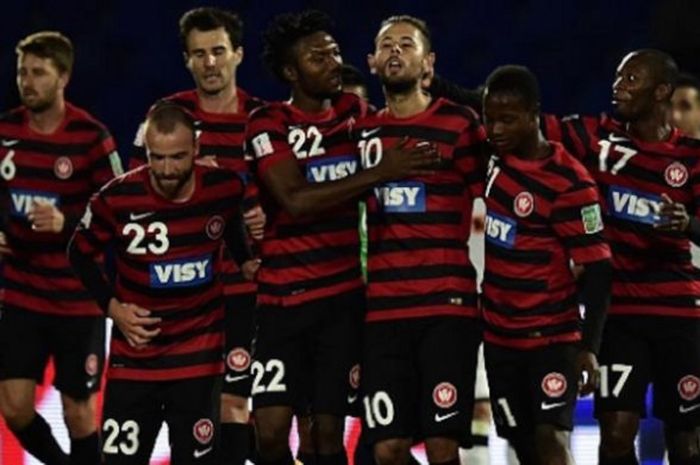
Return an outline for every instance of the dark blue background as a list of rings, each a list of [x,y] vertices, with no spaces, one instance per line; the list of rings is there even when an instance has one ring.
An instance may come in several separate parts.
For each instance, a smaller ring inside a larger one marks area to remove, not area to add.
[[[510,1],[412,2],[351,0],[347,2],[315,1],[212,1],[207,3],[184,1],[84,1],[12,0],[4,5],[0,21],[0,109],[17,105],[14,77],[16,42],[28,33],[43,29],[58,29],[74,40],[77,58],[73,78],[67,93],[69,100],[87,108],[110,127],[124,153],[145,110],[156,98],[191,86],[190,76],[184,67],[177,32],[177,20],[186,9],[205,4],[216,5],[237,10],[246,22],[244,44],[246,56],[238,74],[240,85],[258,96],[268,99],[286,98],[286,91],[263,68],[259,60],[261,29],[274,14],[313,6],[326,11],[336,19],[335,36],[341,46],[346,61],[366,70],[366,56],[381,19],[391,14],[408,12],[426,19],[433,30],[438,72],[453,80],[474,87],[498,64],[520,63],[531,67],[541,79],[545,109],[559,113],[599,111],[607,107],[614,68],[623,54],[634,48],[656,46],[673,52],[685,69],[700,70],[694,55],[700,43],[700,29],[695,22],[700,16],[700,2],[690,0],[642,1]],[[381,105],[381,96],[372,78],[372,99]]]
[[[230,8],[240,13],[246,24],[244,43],[246,57],[238,73],[239,85],[265,99],[287,98],[287,91],[264,70],[259,60],[261,29],[274,14],[313,7],[326,11],[336,19],[335,36],[341,46],[346,61],[366,70],[366,55],[372,48],[372,40],[382,18],[396,13],[410,13],[426,19],[433,30],[438,72],[451,80],[472,87],[478,85],[495,66],[507,63],[526,64],[539,76],[542,85],[544,110],[557,113],[596,112],[607,109],[615,66],[626,52],[636,48],[657,47],[672,53],[684,69],[700,73],[700,32],[700,0],[645,1],[641,0],[543,1],[506,0],[445,2],[433,1],[413,2],[352,0],[345,2],[317,1],[212,1],[207,3],[184,1],[85,1],[11,0],[3,4],[0,22],[0,108],[5,109],[18,104],[14,81],[15,67],[14,45],[25,35],[43,29],[58,29],[73,39],[76,49],[76,67],[67,95],[69,100],[86,108],[108,125],[117,139],[122,154],[127,153],[136,128],[146,109],[157,98],[192,86],[191,78],[184,66],[178,37],[177,20],[186,9],[206,4]],[[647,459],[660,460],[659,430],[655,423],[648,423],[642,448]],[[591,422],[589,401],[579,405],[578,422]],[[381,94],[371,78],[373,101],[381,106]]]

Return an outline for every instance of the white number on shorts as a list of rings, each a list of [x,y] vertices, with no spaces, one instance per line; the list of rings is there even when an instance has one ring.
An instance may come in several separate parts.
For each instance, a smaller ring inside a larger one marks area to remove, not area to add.
[[[506,398],[500,398],[496,401],[501,408],[504,414],[506,420],[507,426],[513,428],[517,426],[516,420],[511,410]]]
[[[253,362],[251,367],[254,377],[252,389],[252,395],[268,392],[286,392],[286,385],[282,381],[285,375],[285,368],[283,362],[277,359],[272,359],[267,362],[264,368],[262,363],[258,361]],[[262,384],[262,379],[265,372],[275,372],[267,386]]]
[[[616,364],[612,364],[610,371],[621,373],[620,376],[612,390],[612,397],[618,397],[633,369],[633,365]],[[600,365],[600,395],[602,398],[606,398],[610,396],[609,383],[609,373],[608,366],[604,365]]]
[[[370,398],[370,396],[365,396],[363,400],[364,404],[365,416],[366,421],[369,428],[374,428],[378,425],[382,426],[386,426],[392,423],[394,419],[395,413],[393,404],[388,394],[384,391],[379,391]]]
[[[16,173],[16,166],[13,161],[14,156],[15,154],[14,150],[10,150],[3,159],[0,163],[0,174],[7,182],[13,179]]]
[[[132,420],[125,421],[120,428],[119,424],[113,419],[108,419],[104,422],[103,431],[106,436],[103,447],[104,454],[117,454],[120,452],[125,455],[134,455],[137,451],[139,447],[138,437],[140,429],[138,424]],[[121,430],[127,436],[119,444],[115,444]]]
[[[156,255],[162,255],[169,249],[168,228],[163,222],[153,222],[148,225],[146,230],[142,225],[135,223],[128,223],[123,227],[122,234],[127,236],[133,233],[134,235],[127,248],[127,252],[132,254],[139,255],[146,254],[147,249],[152,253]],[[147,233],[151,234],[155,233],[154,241],[149,243],[145,246],[141,245]]]

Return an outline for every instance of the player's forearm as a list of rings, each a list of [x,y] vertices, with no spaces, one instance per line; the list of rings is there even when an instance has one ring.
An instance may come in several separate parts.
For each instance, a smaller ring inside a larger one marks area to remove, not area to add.
[[[104,313],[107,314],[110,300],[114,297],[114,290],[112,286],[105,278],[103,271],[94,259],[90,256],[79,251],[79,250],[72,239],[68,247],[68,257],[74,271],[90,294],[91,294]]]
[[[691,215],[688,226],[688,236],[691,242],[692,242],[696,245],[700,246],[700,219]]]
[[[382,182],[383,178],[377,169],[369,169],[337,181],[303,185],[282,196],[278,200],[293,217],[301,217],[321,213],[359,197],[373,186]]]
[[[584,349],[597,354],[600,347],[603,329],[609,304],[610,298],[612,267],[609,260],[602,260],[585,265],[583,273],[580,278],[581,282],[580,290],[582,302],[585,307],[585,318],[583,322],[583,327],[582,342]]]
[[[240,268],[245,262],[254,258],[254,255],[250,247],[250,243],[245,226],[240,215],[233,220],[233,223],[227,226],[224,240],[234,260]]]

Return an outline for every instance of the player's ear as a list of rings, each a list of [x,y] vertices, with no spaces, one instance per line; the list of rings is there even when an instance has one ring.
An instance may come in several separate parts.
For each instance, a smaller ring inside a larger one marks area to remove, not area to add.
[[[291,65],[288,64],[283,66],[282,71],[283,76],[285,80],[291,83],[292,82],[296,82],[298,79],[298,73],[295,67]]]
[[[658,101],[663,101],[670,100],[673,92],[673,89],[671,85],[667,83],[663,83],[656,86],[655,92],[655,99]]]
[[[376,67],[376,60],[373,53],[372,55],[371,53],[367,55],[367,60],[369,69],[371,74],[377,74]]]
[[[68,72],[62,72],[64,73],[60,73],[58,82],[59,88],[63,89],[62,90],[66,88],[70,80],[71,76],[72,75]]]
[[[235,57],[235,65],[238,66],[242,61],[244,57],[244,50],[242,46],[237,46],[239,47],[234,48],[233,52]]]
[[[189,54],[186,52],[182,52],[183,61],[184,61],[186,67],[191,70],[191,64]]]

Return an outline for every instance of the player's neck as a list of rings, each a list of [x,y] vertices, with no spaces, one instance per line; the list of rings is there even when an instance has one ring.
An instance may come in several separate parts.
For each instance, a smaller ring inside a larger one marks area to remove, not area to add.
[[[385,96],[387,107],[391,115],[398,118],[407,118],[423,112],[430,104],[432,100],[431,96],[423,91],[418,85],[410,91],[406,93],[391,93],[385,89]]]
[[[41,112],[28,111],[29,119],[29,127],[34,131],[41,134],[51,134],[56,131],[63,121],[66,112],[65,101],[63,98],[58,97],[50,107]]]
[[[225,113],[238,113],[238,97],[235,79],[232,79],[229,85],[216,94],[210,94],[205,92],[198,88],[196,91],[198,96],[199,104],[201,110],[208,113],[214,113],[218,114]]]
[[[311,114],[322,113],[332,106],[330,99],[321,99],[293,89],[289,104],[299,109],[305,113]]]
[[[152,173],[149,175],[151,186],[158,195],[171,202],[176,203],[183,203],[188,201],[194,193],[195,187],[195,175],[193,171],[189,179],[174,193],[169,193],[162,190],[156,181]]]
[[[626,123],[626,129],[628,133],[636,139],[647,142],[660,142],[668,140],[671,135],[672,129],[666,109],[657,108],[648,115],[634,121]]]
[[[537,160],[549,157],[551,155],[552,151],[550,144],[546,141],[539,131],[536,137],[532,137],[525,141],[523,143],[514,153],[517,157],[526,160]]]

